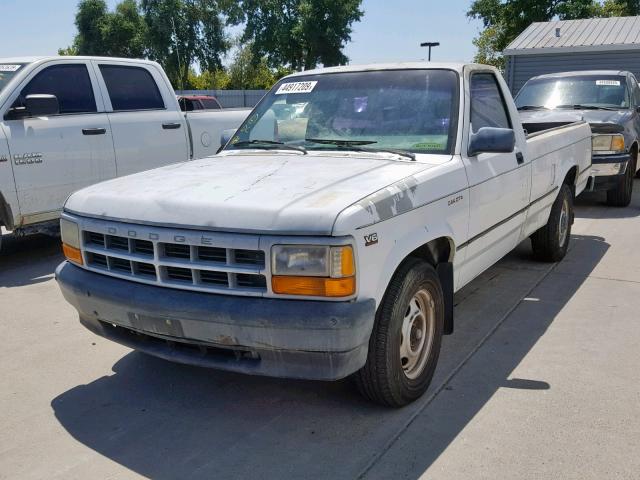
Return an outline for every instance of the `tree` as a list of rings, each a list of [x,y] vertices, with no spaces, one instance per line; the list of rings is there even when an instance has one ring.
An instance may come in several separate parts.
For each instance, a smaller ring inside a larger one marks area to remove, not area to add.
[[[233,22],[245,21],[245,29],[242,38],[242,42],[250,42],[255,61],[261,61],[265,56],[268,65],[272,67],[287,66],[294,70],[300,70],[313,68],[320,64],[327,66],[346,64],[348,60],[342,50],[351,37],[353,23],[359,21],[364,12],[360,9],[361,0],[244,0],[239,3],[241,11],[231,12]]]
[[[198,74],[192,69],[189,73],[187,88],[197,90],[208,90],[225,89],[229,88],[230,78],[226,70],[222,69],[211,71],[205,71]]]
[[[146,50],[146,24],[139,12],[136,0],[124,0],[116,6],[115,12],[107,14],[102,24],[101,30],[104,50],[111,56],[117,56],[133,58],[141,58],[145,56]]]
[[[141,7],[148,30],[147,40],[149,57],[161,63],[175,87],[182,88],[187,85],[191,66],[196,62],[205,71],[213,71],[222,68],[222,58],[231,46],[225,31],[226,19],[222,14],[231,7],[231,0],[141,0]]]
[[[603,3],[595,0],[505,0],[474,0],[467,14],[471,18],[480,19],[483,23],[484,29],[474,41],[474,45],[478,48],[475,61],[486,62],[501,67],[505,64],[501,53],[508,45],[512,41],[533,22],[545,22],[556,18],[562,20],[623,15],[637,15],[640,11],[640,0],[607,0]]]
[[[72,46],[59,50],[60,55],[93,55],[127,57],[144,57],[146,29],[144,21],[139,13],[138,6],[135,0],[123,0],[116,8],[114,12],[109,12],[104,0],[83,0],[79,3],[75,23],[78,31]]]

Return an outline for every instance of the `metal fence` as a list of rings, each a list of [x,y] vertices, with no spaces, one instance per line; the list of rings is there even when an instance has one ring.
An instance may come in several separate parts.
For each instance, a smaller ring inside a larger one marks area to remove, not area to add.
[[[216,97],[223,107],[224,108],[254,107],[267,92],[267,90],[176,90],[176,95],[210,95]]]

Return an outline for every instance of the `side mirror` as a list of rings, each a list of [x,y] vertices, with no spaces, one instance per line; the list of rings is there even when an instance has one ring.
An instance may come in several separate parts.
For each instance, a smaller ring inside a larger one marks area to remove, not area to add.
[[[59,114],[59,105],[57,97],[55,95],[45,94],[35,94],[31,95],[27,95],[25,101],[26,111],[29,116],[36,117],[49,116]]]
[[[227,129],[222,132],[220,139],[220,148],[222,149],[230,140],[235,134],[237,131],[237,129]]]
[[[640,106],[636,106],[636,112],[640,113]]]
[[[515,134],[512,129],[488,127],[484,127],[479,129],[476,133],[471,135],[468,148],[468,157],[474,157],[481,153],[508,153],[513,152],[515,145]]]

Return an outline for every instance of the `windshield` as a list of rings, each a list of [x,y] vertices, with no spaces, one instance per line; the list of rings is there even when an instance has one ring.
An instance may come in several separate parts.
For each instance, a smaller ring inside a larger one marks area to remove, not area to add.
[[[611,75],[586,75],[584,76],[574,76],[536,79],[528,81],[520,91],[515,99],[516,105],[519,109],[534,108],[575,108],[579,106],[612,108],[621,109],[629,108],[629,101],[625,76]]]
[[[4,88],[11,80],[24,65],[24,64],[0,64],[0,90],[1,92]]]
[[[240,128],[226,149],[260,148],[269,144],[304,150],[334,150],[338,149],[376,151],[391,150],[420,153],[450,153],[454,147],[457,124],[458,76],[451,70],[400,70],[353,72],[302,76],[283,80],[274,86]]]

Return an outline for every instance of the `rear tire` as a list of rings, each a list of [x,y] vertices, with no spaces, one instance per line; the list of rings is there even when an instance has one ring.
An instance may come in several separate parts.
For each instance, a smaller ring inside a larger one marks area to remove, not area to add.
[[[433,376],[439,355],[444,325],[444,297],[438,275],[431,265],[418,259],[412,258],[403,263],[393,277],[377,312],[373,331],[370,339],[367,361],[364,367],[354,375],[357,387],[364,396],[377,403],[393,407],[400,407],[410,403],[420,397],[427,389]]]
[[[531,239],[534,256],[537,260],[548,262],[559,262],[566,254],[570,240],[571,230],[574,216],[573,205],[573,195],[572,190],[567,184],[563,184],[560,189],[559,193],[552,207],[551,213],[547,224],[532,235]]]
[[[630,204],[632,197],[636,165],[636,159],[634,155],[628,165],[625,173],[619,181],[618,186],[614,189],[607,191],[607,205],[617,207],[625,207]]]

